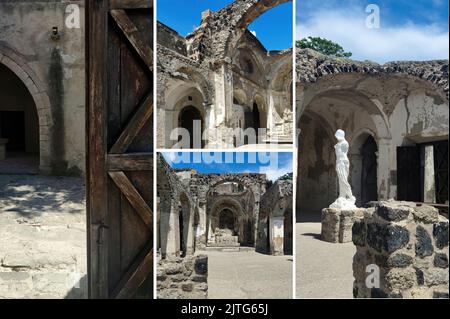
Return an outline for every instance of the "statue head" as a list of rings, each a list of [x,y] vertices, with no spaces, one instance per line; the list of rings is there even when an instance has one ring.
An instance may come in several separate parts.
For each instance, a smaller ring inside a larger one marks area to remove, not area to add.
[[[338,129],[335,134],[335,136],[338,141],[342,141],[345,140],[345,133],[342,129]]]

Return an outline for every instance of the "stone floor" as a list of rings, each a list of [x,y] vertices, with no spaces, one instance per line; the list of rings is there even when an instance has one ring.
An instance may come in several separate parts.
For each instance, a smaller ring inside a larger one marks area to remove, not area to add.
[[[353,243],[344,243],[342,244],[330,243],[320,240],[321,225],[320,222],[301,222],[296,224],[296,298],[352,298],[353,281],[352,262],[356,249]]]
[[[75,178],[47,177],[35,175],[0,175],[0,298],[86,298],[86,234],[85,189],[82,178]]]
[[[39,161],[39,157],[34,155],[29,155],[22,153],[12,153],[8,152],[6,155],[6,159],[0,161],[0,174],[8,174],[6,175],[15,174],[37,174],[38,172]]]
[[[257,253],[253,251],[227,252],[213,251],[208,251],[208,299],[255,299],[259,298],[274,299],[288,299],[292,298],[292,269],[293,265],[292,256],[273,256]]]

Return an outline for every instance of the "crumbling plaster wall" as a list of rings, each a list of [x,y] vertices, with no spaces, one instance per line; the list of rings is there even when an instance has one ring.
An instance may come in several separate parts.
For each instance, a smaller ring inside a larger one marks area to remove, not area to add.
[[[84,97],[85,93],[84,83],[85,79],[84,46],[84,1],[25,1],[1,1],[0,6],[0,63],[4,64],[19,76],[30,91],[38,110],[40,133],[40,171],[45,173],[82,175],[85,170],[85,101]],[[80,9],[80,28],[68,29],[65,24],[66,14],[66,7],[70,4],[77,4]],[[58,27],[60,34],[59,40],[51,40],[52,27]]]

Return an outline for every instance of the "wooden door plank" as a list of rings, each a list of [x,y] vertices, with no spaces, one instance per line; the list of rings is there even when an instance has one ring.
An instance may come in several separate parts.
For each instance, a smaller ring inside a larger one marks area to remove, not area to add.
[[[110,0],[110,9],[149,9],[153,8],[153,0]]]
[[[105,106],[107,102],[107,90],[105,85],[107,77],[107,64],[105,60],[107,44],[107,5],[105,1],[89,1],[87,7],[87,17],[88,29],[86,42],[87,46],[86,56],[87,60],[86,77],[88,82],[86,95],[87,103],[87,119],[88,123],[87,142],[87,152],[88,156],[87,167],[87,214],[88,236],[88,293],[90,298],[107,298],[109,290],[108,281],[108,242],[103,227],[108,219],[107,183],[108,179],[105,168],[107,147],[105,138],[106,116]]]
[[[109,154],[107,160],[108,171],[153,171],[153,153],[131,153],[129,154]]]
[[[151,209],[127,177],[124,172],[119,171],[117,172],[109,172],[110,176],[118,187],[134,208],[141,218],[147,227],[152,231],[152,218],[153,214]]]
[[[146,44],[142,41],[141,36],[139,32],[124,10],[111,10],[111,15],[121,30],[124,35],[128,40],[150,71],[153,71],[153,50]]]
[[[110,153],[113,154],[120,154],[125,152],[136,136],[145,124],[150,118],[153,112],[153,96],[150,92],[141,104],[128,123],[117,140],[111,148]]]
[[[134,296],[142,283],[152,274],[153,268],[153,247],[149,244],[144,248],[136,259],[134,263],[130,266],[122,278],[122,279],[113,291],[112,293],[112,297],[117,299],[130,298]]]

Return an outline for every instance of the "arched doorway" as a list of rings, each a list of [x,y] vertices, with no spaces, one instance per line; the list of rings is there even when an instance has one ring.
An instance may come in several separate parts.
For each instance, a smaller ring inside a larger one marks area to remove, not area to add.
[[[223,230],[227,230],[234,234],[236,233],[235,228],[235,218],[233,213],[230,209],[226,208],[219,213],[219,229]]]
[[[189,133],[189,139],[190,143],[189,148],[196,148],[194,144],[194,134],[200,134],[200,139],[203,131],[203,119],[201,114],[199,110],[194,106],[190,105],[185,107],[180,111],[178,119],[178,127],[186,129]],[[200,121],[200,132],[194,131],[195,123],[194,121]],[[203,148],[204,144],[203,140],[201,140],[200,147]]]
[[[0,144],[1,151],[0,164],[0,172],[8,174],[29,173],[34,174],[38,173],[39,165],[39,120],[37,112],[37,107],[31,94],[28,89],[19,77],[3,64],[0,64]]]
[[[255,101],[254,105],[253,103],[252,115],[252,119],[253,127],[257,136],[258,136],[258,130],[261,126],[260,118],[260,114],[258,106]]]
[[[377,145],[373,137],[369,135],[366,139],[361,149],[362,162],[361,179],[361,204],[364,205],[371,201],[375,201],[378,200],[377,183]]]

